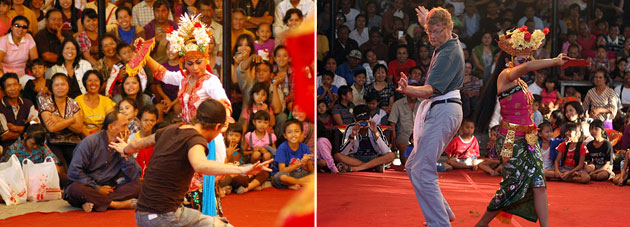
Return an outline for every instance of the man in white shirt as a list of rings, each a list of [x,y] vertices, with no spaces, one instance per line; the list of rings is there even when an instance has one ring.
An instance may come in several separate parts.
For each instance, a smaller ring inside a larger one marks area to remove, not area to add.
[[[201,15],[201,21],[208,25],[210,29],[215,40],[215,47],[213,53],[218,56],[222,56],[223,44],[223,29],[222,25],[213,20],[215,14],[216,6],[213,0],[200,0],[196,3],[198,8]]]
[[[543,91],[544,82],[547,76],[547,72],[543,70],[540,70],[535,73],[535,80],[533,84],[528,85],[529,92],[535,95],[541,95],[542,89]]]
[[[310,0],[284,0],[276,5],[274,20],[273,31],[274,36],[276,36],[287,30],[289,27],[284,24],[283,19],[287,11],[292,8],[296,8],[301,10],[305,19],[314,11],[314,2]]]
[[[520,19],[517,24],[517,27],[521,27],[529,20],[533,20],[535,25],[535,29],[538,29],[543,30],[544,28],[544,23],[540,18],[535,16],[535,9],[531,6],[527,6],[525,10],[525,16]]]
[[[360,13],[357,9],[351,8],[351,1],[349,0],[341,0],[340,7],[341,7],[340,11],[344,14],[346,18],[346,22],[344,23],[351,31],[354,30],[355,26],[355,20],[356,16],[360,14]]]
[[[154,4],[156,0],[144,0],[138,4],[133,7],[132,12],[133,17],[132,24],[135,25],[143,27],[154,19],[153,8],[153,4]],[[168,19],[172,21],[173,19],[172,15],[169,11],[169,14]]]

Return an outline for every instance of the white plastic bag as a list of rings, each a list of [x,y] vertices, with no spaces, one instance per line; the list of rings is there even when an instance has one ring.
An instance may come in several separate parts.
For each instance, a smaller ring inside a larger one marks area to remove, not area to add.
[[[43,163],[35,164],[30,159],[23,159],[23,167],[24,177],[26,181],[27,189],[27,197],[28,201],[39,201],[56,200],[61,199],[61,192],[59,184],[59,178],[56,166],[52,157],[48,156]]]
[[[17,204],[26,202],[27,198],[27,193],[26,182],[23,175],[19,160],[15,155],[12,155],[8,162],[0,163],[0,195],[6,204],[7,205]]]

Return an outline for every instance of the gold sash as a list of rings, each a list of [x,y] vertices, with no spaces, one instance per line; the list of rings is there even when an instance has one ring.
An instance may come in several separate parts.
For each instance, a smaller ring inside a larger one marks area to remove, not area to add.
[[[536,144],[538,139],[537,136],[537,129],[535,124],[529,125],[521,125],[510,123],[505,121],[501,121],[500,127],[506,129],[507,133],[501,150],[501,155],[505,160],[511,158],[513,153],[513,148],[515,140],[515,132],[522,132],[526,134],[525,138],[529,146],[534,147]]]

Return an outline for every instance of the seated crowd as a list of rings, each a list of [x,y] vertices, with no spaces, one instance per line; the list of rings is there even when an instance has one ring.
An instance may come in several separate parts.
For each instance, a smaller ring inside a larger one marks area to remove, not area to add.
[[[158,0],[106,2],[107,34],[98,37],[97,1],[78,1],[58,0],[55,5],[46,5],[40,0],[15,2],[0,0],[0,128],[0,162],[6,162],[12,155],[38,163],[51,156],[57,166],[64,199],[74,206],[81,207],[86,211],[135,207],[145,170],[153,152],[152,148],[143,149],[134,158],[126,159],[110,149],[110,143],[122,138],[128,142],[147,137],[170,124],[183,122],[180,99],[180,78],[176,81],[159,76],[147,65],[134,76],[127,75],[126,65],[135,55],[134,49],[138,39],[155,39],[155,47],[149,55],[169,71],[179,72],[184,64],[179,55],[170,51],[166,34],[177,28],[180,17],[186,13],[197,16],[212,30],[207,70],[229,87],[225,89],[233,107],[232,118],[237,119],[224,134],[227,156],[224,162],[240,166],[274,158],[273,173],[262,172],[255,176],[235,175],[217,178],[217,193],[222,197],[233,192],[239,194],[268,187],[298,189],[307,183],[306,177],[313,172],[314,124],[306,118],[306,113],[293,105],[294,98],[291,59],[285,46],[285,34],[297,28],[314,9],[314,2],[310,0],[257,1],[256,5],[246,0],[233,0],[232,21],[223,21],[221,0],[172,1]],[[232,49],[223,50],[223,23],[231,23]],[[230,51],[234,61],[223,61],[223,51]],[[223,64],[231,64],[231,75],[224,75]],[[198,188],[201,182],[193,180],[191,190]],[[191,196],[185,204],[194,206]],[[203,179],[197,174],[194,179]]]
[[[421,99],[406,97],[396,91],[401,72],[408,76],[409,84],[422,85],[426,79],[434,48],[430,44],[424,27],[418,24],[415,9],[419,4],[428,8],[442,7],[450,11],[454,25],[453,33],[457,34],[462,44],[465,58],[465,79],[461,89],[464,120],[458,134],[447,147],[441,163],[436,163],[440,172],[456,168],[480,169],[494,176],[501,175],[500,162],[494,149],[496,138],[496,125],[491,125],[489,130],[474,123],[481,94],[495,68],[501,52],[497,45],[498,36],[513,28],[524,26],[530,31],[551,26],[552,12],[550,1],[425,1],[404,1],[400,0],[374,1],[340,0],[330,13],[331,2],[321,2],[318,6],[318,76],[317,80],[318,148],[318,170],[336,172],[371,170],[380,172],[394,160],[394,167],[403,171],[406,158],[413,146],[411,139],[414,117]],[[620,13],[629,6],[596,2],[592,3],[560,3],[558,9],[559,27],[545,39],[557,36],[562,52],[573,58],[590,61],[589,67],[549,68],[524,75],[522,79],[528,83],[530,92],[535,95],[533,118],[539,129],[540,142],[545,160],[546,175],[550,178],[586,183],[590,180],[613,180],[618,184],[628,183],[628,168],[626,151],[630,146],[630,131],[626,130],[630,100],[630,93],[623,90],[630,88],[630,17]],[[532,59],[550,58],[551,42],[545,42],[541,48],[533,52]],[[478,140],[475,135],[489,134],[490,141]],[[575,81],[576,86],[564,86],[567,81]],[[594,15],[586,14],[593,9]]]

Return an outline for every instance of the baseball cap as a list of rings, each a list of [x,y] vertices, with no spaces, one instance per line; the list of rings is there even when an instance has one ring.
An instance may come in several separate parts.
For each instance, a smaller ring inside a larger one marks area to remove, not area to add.
[[[362,55],[360,51],[355,49],[349,52],[348,57],[350,57],[355,58],[360,60],[361,58],[362,60]]]
[[[359,105],[354,108],[353,111],[355,118],[356,121],[368,120],[370,119],[369,110],[368,106],[363,104],[361,105]]]
[[[210,99],[205,100],[198,106],[196,118],[201,121],[205,123],[235,123],[234,119],[228,114],[229,110],[225,108],[225,106],[220,102],[216,100]]]

